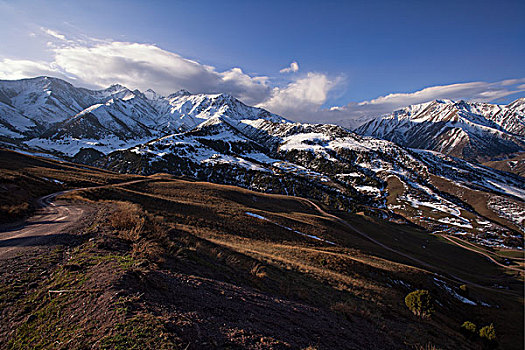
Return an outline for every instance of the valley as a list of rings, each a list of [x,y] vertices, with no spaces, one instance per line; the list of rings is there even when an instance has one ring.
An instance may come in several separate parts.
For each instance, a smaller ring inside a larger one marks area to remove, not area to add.
[[[134,1],[0,0],[0,350],[499,350],[525,350],[525,53],[525,1],[314,1]]]

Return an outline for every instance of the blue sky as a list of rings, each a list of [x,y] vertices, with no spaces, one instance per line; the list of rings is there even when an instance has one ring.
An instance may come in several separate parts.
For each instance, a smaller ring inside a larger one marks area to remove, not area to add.
[[[115,82],[143,90],[150,86],[163,95],[182,87],[194,92],[228,92],[250,104],[259,105],[296,120],[334,121],[386,112],[405,105],[437,98],[464,99],[505,103],[525,95],[525,21],[525,1],[192,1],[0,1],[0,30],[4,39],[0,49],[0,79],[13,79],[44,74],[65,78],[76,85],[98,88]]]

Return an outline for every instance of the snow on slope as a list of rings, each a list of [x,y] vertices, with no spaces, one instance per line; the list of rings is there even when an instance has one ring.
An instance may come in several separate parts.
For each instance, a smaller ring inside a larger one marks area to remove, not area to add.
[[[26,138],[25,146],[34,147],[36,151],[50,151],[63,156],[73,156],[83,148],[89,147],[105,153],[117,149],[131,147],[162,136],[193,129],[204,122],[215,123],[223,119],[227,119],[234,123],[241,119],[249,120],[263,118],[269,120],[280,121],[285,119],[259,108],[249,107],[227,94],[192,94],[183,90],[166,97],[156,94],[152,89],[143,93],[137,90],[132,91],[121,85],[115,84],[106,89],[95,91],[76,87],[57,78],[40,77],[15,81],[0,81],[0,134],[12,140]]]
[[[406,147],[433,150],[470,160],[483,160],[517,152],[525,151],[525,110],[522,99],[507,105],[497,105],[485,103],[473,103],[462,101],[439,100],[407,107],[371,121],[356,129],[356,133],[389,140]]]
[[[28,118],[22,114],[13,107],[2,102],[0,102],[0,135],[12,138],[20,138],[24,137],[24,134],[30,133],[37,128],[37,124],[32,120]]]
[[[495,237],[506,230],[474,213],[464,204],[436,190],[426,179],[432,174],[444,177],[464,186],[525,199],[525,186],[518,178],[505,176],[489,168],[478,166],[434,152],[417,150],[408,151],[388,141],[359,136],[337,126],[279,122],[263,119],[232,119],[223,115],[219,118],[211,118],[190,131],[173,134],[131,149],[138,159],[127,156],[125,152],[114,152],[103,165],[115,170],[136,172],[147,174],[161,171],[242,186],[267,192],[290,194],[320,199],[330,197],[339,197],[350,206],[355,202],[383,210],[416,209],[406,212],[408,218],[432,230],[443,230],[446,226],[449,233],[476,235],[489,232]],[[388,195],[387,182],[393,175],[403,183],[405,189],[398,199],[400,204],[385,204]],[[315,184],[316,190],[303,187],[302,183]],[[420,215],[421,221],[416,217],[411,215]],[[434,213],[430,216],[423,211]],[[130,164],[140,165],[131,168]]]
[[[107,155],[99,159],[97,165],[119,171],[148,174],[163,172],[188,176],[208,181],[232,184],[261,191],[314,198],[340,210],[376,210],[387,217],[399,212],[407,219],[432,230],[446,228],[451,233],[463,234],[467,231],[474,237],[481,232],[493,232],[495,237],[506,229],[472,212],[461,200],[439,192],[427,181],[431,173],[449,179],[460,185],[520,200],[525,199],[525,185],[519,178],[430,151],[407,150],[389,141],[360,136],[336,125],[308,124],[292,122],[262,109],[248,106],[226,94],[192,94],[183,90],[165,97],[148,90],[144,93],[117,85],[98,91],[76,88],[65,82],[51,78],[36,78],[12,82],[0,81],[0,134],[6,138],[18,139],[23,137],[26,147],[41,152],[50,152],[63,157],[72,157],[79,152],[94,149]],[[502,108],[489,105],[469,105],[447,101],[435,101],[401,110],[382,121],[386,131],[403,140],[415,125],[425,125],[420,136],[431,139],[433,126],[442,136],[439,142],[441,151],[454,154],[456,149],[479,139],[485,142],[487,133],[505,141],[519,140],[520,136],[508,134],[511,126]],[[389,180],[397,178],[404,188],[395,203],[387,202],[390,195]],[[491,205],[496,213],[509,208],[521,213],[519,208],[504,202]],[[515,101],[512,113],[523,111],[523,102]],[[478,114],[488,108],[491,119]],[[486,146],[499,148],[498,142]],[[392,125],[389,121],[395,119],[398,124]]]
[[[89,94],[82,89],[79,89],[64,81],[59,79],[46,77],[38,77],[38,78],[9,81],[0,81],[0,91],[8,100],[6,102],[14,108],[21,114],[46,127],[50,126],[55,123],[62,121],[94,103],[94,101]]]

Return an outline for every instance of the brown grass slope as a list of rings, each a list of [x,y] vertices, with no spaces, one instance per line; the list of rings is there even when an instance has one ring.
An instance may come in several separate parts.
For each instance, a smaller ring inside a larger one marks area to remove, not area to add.
[[[433,345],[445,349],[474,349],[482,347],[480,340],[469,340],[459,333],[459,327],[466,319],[481,326],[494,322],[501,349],[519,349],[523,348],[523,279],[497,266],[475,252],[467,251],[412,226],[394,224],[341,212],[331,212],[382,243],[425,262],[425,267],[365,239],[337,221],[324,215],[300,198],[262,194],[238,188],[157,175],[126,186],[86,190],[70,194],[63,200],[76,201],[95,209],[66,236],[44,247],[36,247],[20,258],[2,261],[0,342],[7,348],[188,348],[311,348],[328,349],[415,348]],[[37,189],[43,177],[64,180],[64,187],[73,186],[72,178],[83,186],[130,180],[125,176],[7,152],[2,152],[2,180],[19,174],[27,180],[19,187],[32,194],[26,200],[56,188]],[[408,292],[421,288],[428,289],[436,300],[436,312],[430,319],[419,319],[406,309],[403,299]],[[460,284],[453,276],[469,281],[470,299],[487,303],[493,307],[465,305],[436,283],[435,277],[457,291]],[[301,235],[297,231],[331,241],[334,245]],[[251,216],[247,212],[264,216],[267,221]]]
[[[34,200],[44,195],[66,189],[106,184],[139,178],[140,176],[122,175],[96,168],[38,157],[30,156],[0,148],[0,224],[11,222],[25,218],[33,213],[37,205]]]
[[[507,158],[509,159],[490,161],[483,163],[483,165],[491,167],[496,169],[513,173],[525,178],[525,153],[519,153],[514,156]]]

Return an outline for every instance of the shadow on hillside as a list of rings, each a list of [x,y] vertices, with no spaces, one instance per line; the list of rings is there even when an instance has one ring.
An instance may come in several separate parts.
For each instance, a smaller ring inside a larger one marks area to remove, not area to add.
[[[46,246],[63,245],[74,246],[80,244],[82,240],[81,240],[79,236],[68,234],[52,234],[50,235],[39,235],[26,237],[3,239],[5,240],[0,240],[0,247],[19,247],[42,246]]]

